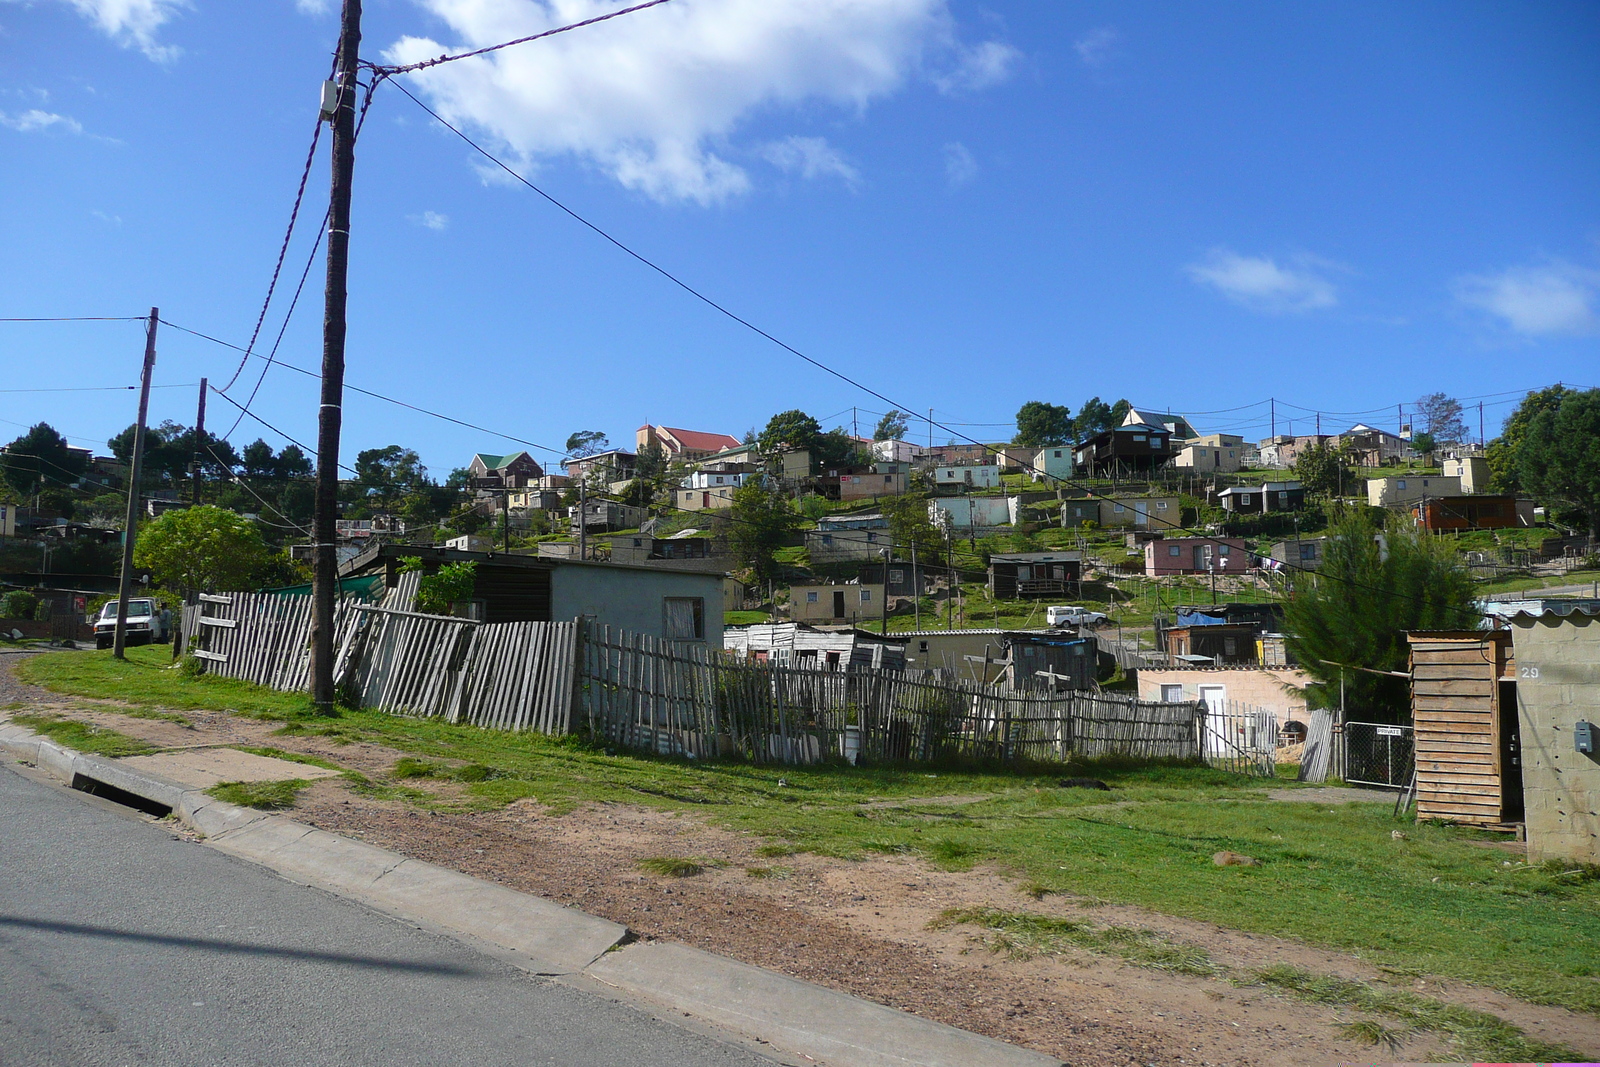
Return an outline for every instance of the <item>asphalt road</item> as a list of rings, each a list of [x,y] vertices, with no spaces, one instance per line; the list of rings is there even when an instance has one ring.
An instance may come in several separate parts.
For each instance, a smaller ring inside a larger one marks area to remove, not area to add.
[[[151,1065],[155,1067],[242,1065],[629,1065],[752,1067],[773,1062],[660,1021],[634,1008],[524,973],[464,946],[173,836],[145,818],[25,777],[10,766],[0,764],[0,1065]]]

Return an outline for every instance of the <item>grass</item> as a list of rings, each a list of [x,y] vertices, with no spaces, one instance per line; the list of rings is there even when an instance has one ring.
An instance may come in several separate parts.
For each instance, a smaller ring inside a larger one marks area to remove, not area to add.
[[[724,612],[724,626],[743,626],[767,623],[773,618],[767,611],[759,610],[735,610]]]
[[[1346,1037],[1366,1045],[1384,1044],[1395,1050],[1414,1032],[1426,1031],[1447,1035],[1466,1056],[1506,1061],[1576,1059],[1579,1054],[1570,1048],[1529,1038],[1521,1029],[1494,1015],[1411,993],[1329,975],[1318,975],[1281,964],[1248,973],[1238,973],[1212,959],[1205,948],[1171,939],[1148,930],[983,908],[946,910],[931,926],[936,929],[965,925],[982,930],[977,940],[991,951],[1021,960],[1042,956],[1069,956],[1078,951],[1120,959],[1133,965],[1196,977],[1229,978],[1237,985],[1260,986],[1300,1001],[1330,1005],[1394,1019],[1404,1025],[1395,1028],[1373,1019],[1359,1020],[1341,1027]]]
[[[1475,589],[1479,595],[1520,591],[1535,591],[1547,588],[1586,585],[1592,585],[1600,580],[1600,570],[1575,570],[1566,575],[1542,577],[1524,577],[1510,578],[1481,583]]]
[[[279,810],[293,807],[299,792],[310,785],[309,781],[301,779],[283,781],[261,782],[221,782],[205,791],[208,795],[227,803],[265,810]]]
[[[27,727],[64,746],[83,753],[115,758],[150,754],[160,750],[157,746],[112,730],[75,720],[47,714],[12,714],[12,721]]]
[[[676,857],[649,857],[638,861],[635,866],[644,872],[662,876],[679,878],[697,876],[707,869],[703,864],[686,858]]]
[[[129,703],[167,711],[182,710],[226,711],[266,719],[291,719],[315,714],[308,695],[280,692],[213,675],[186,676],[171,664],[169,647],[151,645],[126,649],[127,658],[119,662],[108,652],[63,652],[29,658],[15,668],[18,678],[54,692]]]
[[[1541,866],[1508,865],[1505,853],[1481,846],[1497,837],[1466,827],[1396,822],[1390,797],[1333,806],[1265,800],[1265,788],[1295,787],[1204,768],[1109,761],[1045,768],[1039,774],[932,767],[775,767],[619,753],[576,739],[490,731],[433,720],[348,710],[333,718],[294,717],[279,732],[388,745],[409,760],[375,781],[346,773],[352,788],[407,802],[457,810],[489,810],[533,796],[555,816],[587,803],[621,803],[695,814],[716,826],[751,837],[768,860],[804,852],[855,860],[879,854],[912,856],[952,868],[988,865],[1040,894],[1075,894],[1358,954],[1373,964],[1480,983],[1532,1001],[1600,1015],[1594,946],[1600,943],[1600,879]],[[296,697],[204,677],[182,682],[165,674],[146,687],[126,687],[115,696],[161,706],[177,685],[176,707],[225,698],[244,715],[279,716]],[[20,665],[28,681],[105,691],[110,677],[142,679],[160,672],[138,666],[145,649],[134,649],[132,666],[118,666],[104,653],[57,653]],[[1058,788],[1062,775],[1097,777],[1113,786],[1113,793]],[[1210,857],[1224,849],[1260,858],[1260,867],[1216,867]],[[442,797],[411,786],[434,780],[461,783]],[[1403,825],[1407,840],[1390,838]]]

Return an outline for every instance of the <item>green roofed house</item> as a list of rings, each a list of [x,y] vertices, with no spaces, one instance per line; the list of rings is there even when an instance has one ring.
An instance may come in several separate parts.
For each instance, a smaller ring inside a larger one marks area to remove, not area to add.
[[[542,468],[525,450],[506,455],[480,453],[475,455],[467,468],[474,488],[512,489],[528,487],[544,475]]]

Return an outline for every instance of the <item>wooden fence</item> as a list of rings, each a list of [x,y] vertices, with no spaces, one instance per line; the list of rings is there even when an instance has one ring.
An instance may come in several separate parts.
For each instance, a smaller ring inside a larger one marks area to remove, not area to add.
[[[1196,703],[1143,702],[1119,695],[1071,691],[1055,693],[1013,690],[977,682],[935,679],[930,672],[833,671],[735,660],[697,645],[676,645],[646,636],[603,629],[588,634],[581,648],[583,714],[591,734],[621,746],[697,758],[739,757],[762,763],[810,763],[827,759],[926,762],[963,759],[1062,761],[1070,757],[1198,758],[1202,753]]]
[[[402,714],[442,718],[491,728],[563,734],[571,731],[579,630],[577,622],[483,624],[456,617],[421,614],[393,605],[412,605],[416,582],[398,584],[381,607],[347,599],[335,605],[335,684],[360,705]],[[312,597],[234,593],[204,595],[183,610],[187,651],[203,661],[210,672],[290,692],[308,689]]]

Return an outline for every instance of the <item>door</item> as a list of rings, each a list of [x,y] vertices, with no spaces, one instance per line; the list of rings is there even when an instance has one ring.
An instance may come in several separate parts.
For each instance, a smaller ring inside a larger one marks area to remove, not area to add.
[[[832,614],[834,618],[839,619],[844,618],[846,613],[845,602],[845,593],[842,591],[836,591],[832,593],[833,603],[833,609]]]
[[[1520,750],[1519,721],[1515,681],[1498,681],[1499,699],[1498,704],[1502,822],[1520,821],[1525,815]]]
[[[1209,546],[1197,545],[1192,548],[1192,569],[1199,574],[1207,571],[1208,553]]]
[[[1135,515],[1134,525],[1138,527],[1148,527],[1148,504],[1144,502],[1136,502],[1133,504]]]
[[[1230,730],[1230,723],[1223,713],[1225,708],[1225,686],[1201,684],[1198,688],[1198,696],[1205,709],[1204,721],[1204,751],[1206,755],[1218,757],[1238,755],[1238,745]]]

